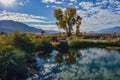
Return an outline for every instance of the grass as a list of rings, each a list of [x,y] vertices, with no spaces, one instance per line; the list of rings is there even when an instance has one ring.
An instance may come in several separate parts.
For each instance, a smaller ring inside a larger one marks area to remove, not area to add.
[[[73,40],[69,40],[68,43],[71,48],[76,48],[89,47],[109,47],[107,46],[112,47],[116,47],[120,48],[120,43],[111,41],[103,40],[96,40],[82,39],[71,39]]]

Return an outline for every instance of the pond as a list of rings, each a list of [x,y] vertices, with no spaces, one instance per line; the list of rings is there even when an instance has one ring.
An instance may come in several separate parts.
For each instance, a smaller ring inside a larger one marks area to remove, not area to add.
[[[51,54],[51,56],[43,57],[45,58],[38,57],[36,58],[37,62],[36,65],[41,69],[34,73],[34,76],[28,78],[27,80],[119,80],[120,78],[120,52],[116,50],[101,48],[88,48],[84,49],[74,50],[71,49],[67,51],[58,51],[54,50]]]

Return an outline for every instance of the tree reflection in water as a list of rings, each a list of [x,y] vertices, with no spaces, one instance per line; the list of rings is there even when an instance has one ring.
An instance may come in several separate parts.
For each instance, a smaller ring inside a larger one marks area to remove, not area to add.
[[[75,64],[76,63],[76,59],[80,57],[81,55],[80,51],[71,49],[67,49],[69,50],[62,50],[58,51],[59,53],[55,56],[54,60],[55,62],[60,64],[64,62],[65,63],[70,65],[71,64]]]

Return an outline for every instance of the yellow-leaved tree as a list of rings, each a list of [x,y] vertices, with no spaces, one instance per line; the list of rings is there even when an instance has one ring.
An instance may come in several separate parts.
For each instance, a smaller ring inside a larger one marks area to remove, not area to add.
[[[60,28],[66,31],[67,36],[71,36],[72,33],[71,33],[73,29],[73,27],[76,23],[77,27],[76,28],[78,29],[78,23],[80,22],[79,26],[80,26],[82,18],[81,17],[77,15],[77,10],[74,8],[67,8],[64,12],[62,9],[58,9],[54,10],[54,16],[57,20],[56,25]],[[79,31],[79,30],[75,30],[78,31]],[[76,33],[78,33],[77,31]]]

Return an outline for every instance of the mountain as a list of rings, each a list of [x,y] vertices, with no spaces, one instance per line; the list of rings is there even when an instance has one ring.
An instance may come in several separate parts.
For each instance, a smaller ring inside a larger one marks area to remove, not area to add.
[[[38,28],[31,27],[23,23],[11,20],[0,20],[0,32],[8,32],[6,33],[15,32],[17,30],[21,32],[26,32],[39,33],[41,32],[41,29],[36,29]]]
[[[116,26],[116,27],[104,29],[97,31],[97,33],[114,33],[115,32],[120,33],[120,26]]]
[[[114,33],[115,32],[120,33],[120,26],[116,26],[116,27],[109,28],[96,31],[91,31],[87,33]]]

